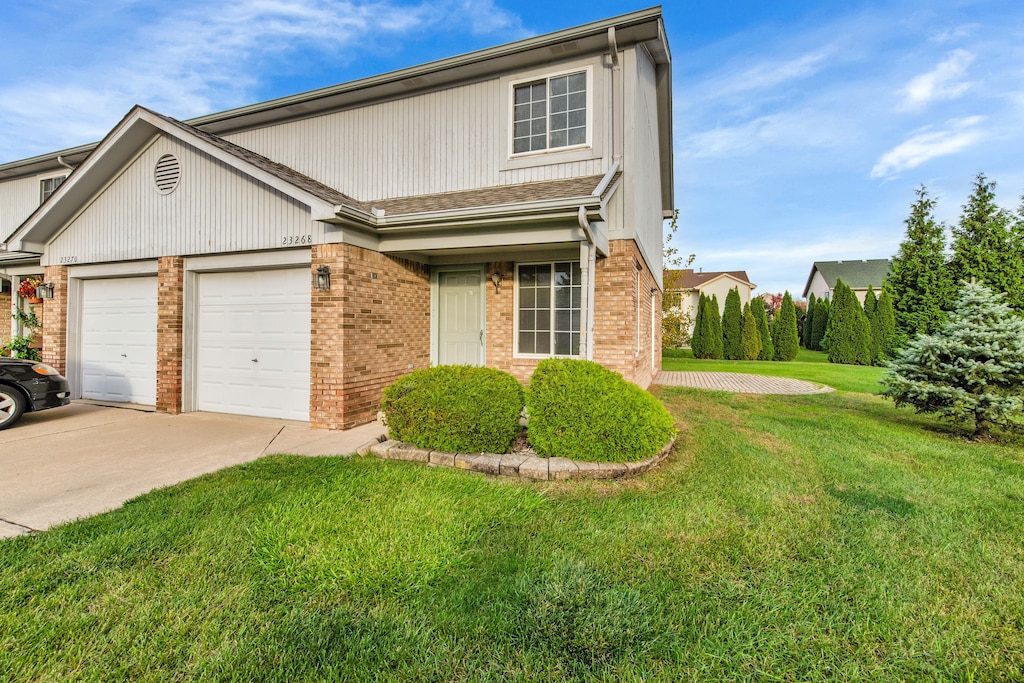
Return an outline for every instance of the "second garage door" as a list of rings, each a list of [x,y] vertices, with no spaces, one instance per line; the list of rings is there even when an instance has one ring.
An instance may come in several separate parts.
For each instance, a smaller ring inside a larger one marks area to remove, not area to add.
[[[310,348],[310,276],[308,268],[295,269],[215,273],[203,273],[198,276],[198,306],[196,362],[196,408],[200,410],[307,421],[309,416]]]

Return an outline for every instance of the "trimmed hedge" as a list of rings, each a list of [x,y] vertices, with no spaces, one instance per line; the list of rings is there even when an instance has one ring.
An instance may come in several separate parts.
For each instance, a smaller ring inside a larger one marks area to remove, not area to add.
[[[642,460],[658,453],[675,435],[674,420],[662,404],[653,395],[626,381],[622,376],[591,361],[553,358],[541,361],[534,372],[527,393],[528,429],[530,445],[543,457],[561,457],[594,462],[629,462]]]
[[[454,453],[505,453],[520,430],[519,420],[524,401],[523,388],[515,378],[501,370],[472,366],[444,365],[416,371],[399,379],[384,391],[382,408],[391,438],[411,443],[419,447]]]

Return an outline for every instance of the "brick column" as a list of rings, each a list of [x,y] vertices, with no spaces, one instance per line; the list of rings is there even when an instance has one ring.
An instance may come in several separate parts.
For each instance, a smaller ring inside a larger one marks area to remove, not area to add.
[[[184,258],[177,256],[165,256],[158,259],[157,371],[156,407],[158,411],[174,414],[180,414],[182,407],[183,298],[184,270]]]
[[[38,316],[43,326],[42,341],[42,350],[43,362],[53,367],[62,374],[66,374],[67,346],[68,277],[66,266],[45,266],[44,282],[53,283],[53,298],[46,300],[41,305],[37,305]]]

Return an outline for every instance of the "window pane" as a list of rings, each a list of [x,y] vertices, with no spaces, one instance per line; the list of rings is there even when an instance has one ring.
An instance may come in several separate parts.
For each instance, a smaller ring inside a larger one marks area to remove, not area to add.
[[[556,288],[555,295],[555,308],[569,308],[571,304],[571,291],[567,288],[562,287]]]
[[[571,307],[574,309],[579,309],[581,304],[581,288],[578,286],[572,288],[572,300]]]
[[[567,93],[568,83],[568,77],[563,76],[550,79],[551,93],[552,96],[561,95]]]
[[[580,351],[580,343],[581,335],[574,332],[571,336],[570,352],[569,350],[570,355],[579,355]]]
[[[531,99],[534,101],[542,101],[546,100],[546,83],[542,81],[531,86]]]
[[[567,144],[570,145],[585,144],[586,140],[586,135],[585,128],[573,128],[568,131],[568,140]]]
[[[568,136],[566,131],[562,130],[563,131],[553,131],[550,136],[550,147],[560,147],[568,145]]]
[[[573,74],[567,77],[568,92],[576,92],[585,91],[586,87],[586,73],[576,73],[578,74]]]
[[[571,311],[567,310],[557,310],[555,316],[555,331],[567,331],[571,329]]]
[[[535,136],[538,135],[543,135],[546,131],[546,123],[545,119],[541,118],[532,120],[530,134]]]
[[[514,145],[513,152],[518,153],[531,151],[530,146],[530,140],[527,138],[523,138],[514,140]]]
[[[550,266],[541,266],[537,268],[537,283],[541,285],[549,285],[551,281],[551,273]]]
[[[531,115],[534,119],[538,118],[542,118],[546,116],[547,111],[546,106],[546,102],[542,101],[540,102],[535,102],[531,107]]]
[[[535,136],[530,138],[531,142],[531,150],[540,150],[546,148],[546,138],[543,134],[539,136]]]
[[[551,292],[549,288],[545,286],[544,288],[536,290],[536,308],[550,308],[550,300]]]
[[[543,331],[544,332],[550,331],[551,327],[550,322],[550,311],[545,309],[545,310],[538,309],[536,312],[536,325],[534,329],[539,332]]]
[[[516,122],[529,120],[532,110],[531,105],[527,103],[528,104],[517,104],[514,108],[514,118]]]
[[[568,113],[567,120],[567,125],[570,127],[583,127],[586,123],[586,114],[585,110],[577,110],[572,112]]]
[[[519,334],[519,353],[535,353],[535,335],[531,332],[525,332],[521,331]]]
[[[551,97],[550,104],[550,110],[554,113],[565,112],[568,108],[568,100],[567,96]]]
[[[514,137],[519,138],[526,137],[530,135],[530,121],[523,121],[521,122],[516,122],[514,125]]]
[[[514,89],[514,104],[518,105],[530,102],[531,98],[531,86],[527,85],[528,86],[519,86]]]
[[[536,290],[532,288],[521,287],[520,292],[520,306],[524,308],[533,308],[536,304]]]
[[[519,281],[522,286],[533,286],[536,282],[536,266],[519,266]]]
[[[552,132],[566,129],[568,126],[568,119],[567,114],[551,114],[550,121]]]
[[[536,329],[535,322],[536,324],[536,312],[533,310],[520,310],[520,315],[519,326],[522,331],[532,331]]]
[[[555,349],[554,353],[558,355],[569,355],[572,353],[571,348],[571,334],[567,333],[555,332]]]

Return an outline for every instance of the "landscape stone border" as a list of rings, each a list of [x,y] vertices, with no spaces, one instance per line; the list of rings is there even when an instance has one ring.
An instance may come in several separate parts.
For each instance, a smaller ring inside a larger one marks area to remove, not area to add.
[[[497,476],[510,477],[533,481],[556,481],[578,479],[616,479],[640,475],[661,463],[671,452],[675,440],[670,441],[656,456],[637,462],[617,463],[599,463],[574,460],[562,457],[546,458],[524,453],[493,454],[489,453],[448,453],[419,448],[411,444],[393,440],[378,440],[362,445],[356,452],[361,456],[373,455],[381,459],[419,462],[432,466],[459,469]]]

